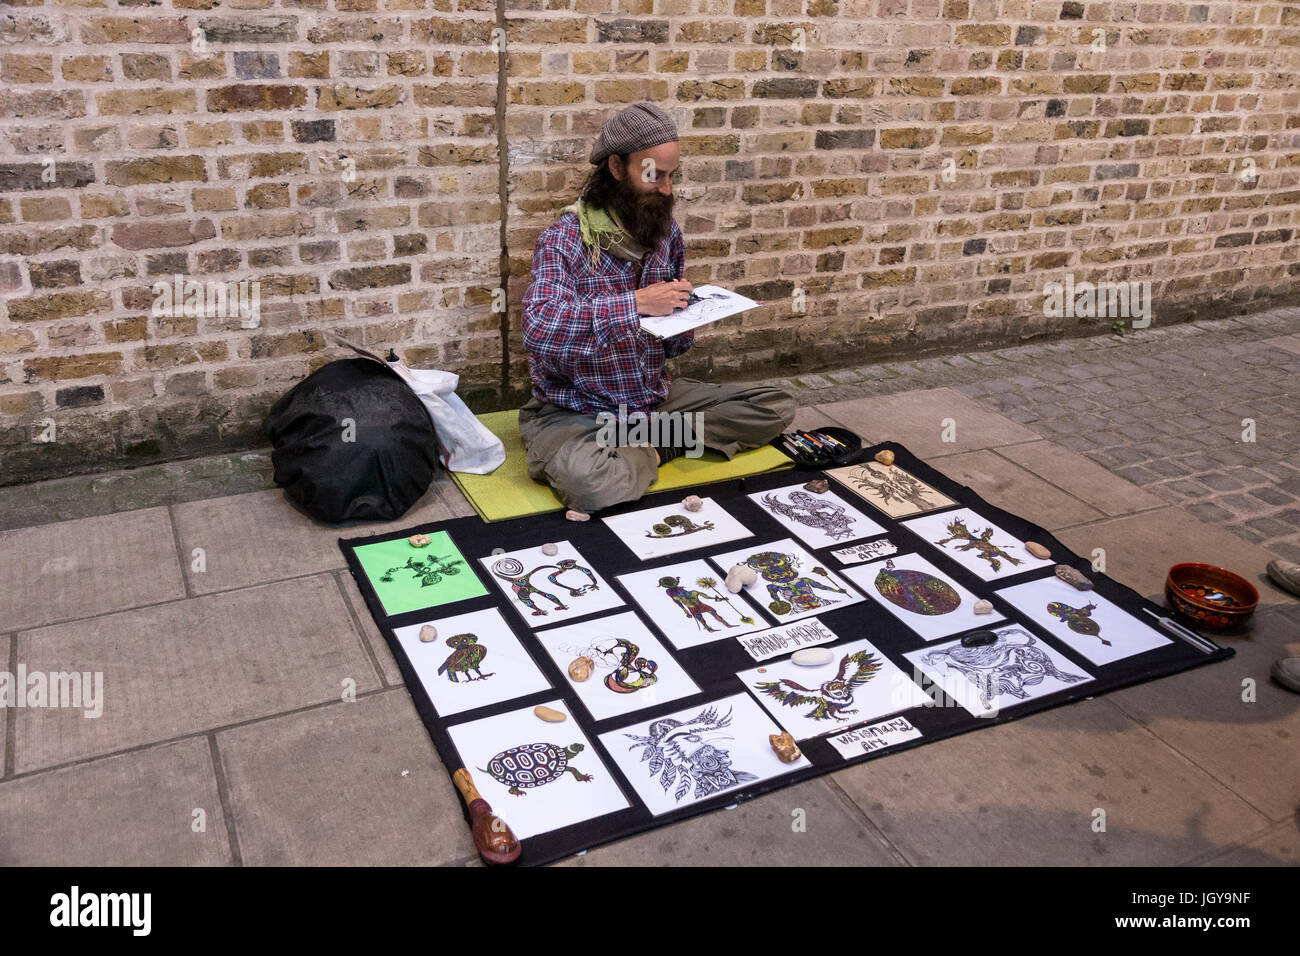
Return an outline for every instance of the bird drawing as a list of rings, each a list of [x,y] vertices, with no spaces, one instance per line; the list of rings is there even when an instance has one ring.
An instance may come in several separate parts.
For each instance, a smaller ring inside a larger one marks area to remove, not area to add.
[[[486,674],[481,672],[480,667],[487,653],[487,648],[478,643],[478,637],[470,632],[450,637],[444,642],[454,650],[438,669],[437,674],[446,673],[448,680],[454,683],[461,683],[456,674],[464,674],[467,681],[482,680],[494,675],[490,673]],[[470,676],[471,671],[475,672],[478,676]]]
[[[847,720],[849,715],[858,712],[851,706],[854,701],[854,691],[875,676],[884,664],[875,654],[860,650],[842,658],[835,676],[815,689],[806,687],[786,678],[773,681],[760,682],[755,685],[757,690],[778,700],[785,706],[796,707],[812,704],[812,709],[805,716],[814,720]],[[849,676],[850,667],[854,672]]]

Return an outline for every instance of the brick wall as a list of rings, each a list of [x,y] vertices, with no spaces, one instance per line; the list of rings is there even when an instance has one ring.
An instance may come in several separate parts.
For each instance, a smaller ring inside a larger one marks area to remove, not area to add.
[[[8,0],[0,17],[0,484],[262,443],[261,416],[279,393],[340,351],[323,338],[327,329],[462,374],[462,391],[478,408],[517,402],[527,378],[517,316],[534,239],[576,192],[594,131],[620,105],[649,98],[670,109],[680,125],[685,160],[679,216],[688,237],[689,279],[733,286],[766,304],[703,333],[681,369],[720,377],[783,374],[930,350],[1110,330],[1111,319],[1045,318],[1042,286],[1058,278],[1150,280],[1158,324],[1300,301],[1300,2],[1140,3],[1015,0],[302,0]],[[254,329],[234,317],[153,314],[153,283],[179,274],[198,280],[260,281],[261,317]]]

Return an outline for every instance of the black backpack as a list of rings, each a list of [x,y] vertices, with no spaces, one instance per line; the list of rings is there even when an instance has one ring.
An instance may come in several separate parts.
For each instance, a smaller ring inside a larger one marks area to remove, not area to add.
[[[333,523],[355,520],[396,520],[427,491],[438,466],[438,440],[430,416],[422,402],[397,374],[377,362],[362,358],[339,360],[321,367],[280,398],[268,413],[266,423],[273,449],[274,482],[294,501],[317,520]]]

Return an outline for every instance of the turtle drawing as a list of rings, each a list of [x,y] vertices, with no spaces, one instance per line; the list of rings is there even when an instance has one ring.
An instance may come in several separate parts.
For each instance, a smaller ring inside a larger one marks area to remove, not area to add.
[[[944,580],[921,571],[906,569],[896,569],[892,560],[887,560],[874,581],[876,589],[884,598],[900,608],[919,614],[934,616],[950,613],[960,606],[961,598],[958,592]]]
[[[482,772],[488,774],[507,787],[509,794],[520,796],[528,789],[532,789],[557,780],[565,773],[571,773],[578,782],[588,782],[594,777],[582,773],[575,767],[569,765],[569,761],[584,750],[584,745],[578,743],[565,747],[549,743],[531,743],[514,747],[497,754],[489,760],[487,768],[478,768]]]

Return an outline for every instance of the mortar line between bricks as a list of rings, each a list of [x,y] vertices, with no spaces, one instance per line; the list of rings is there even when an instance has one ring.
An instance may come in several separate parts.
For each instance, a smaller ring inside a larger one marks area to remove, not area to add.
[[[359,641],[382,687],[386,688],[394,686],[387,681],[382,668],[375,652],[365,634],[364,627],[346,592],[342,579],[342,571],[335,571],[332,575],[348,613]]]
[[[243,867],[243,863],[230,795],[219,746],[214,731],[207,734],[210,755],[217,787],[218,796],[227,832],[229,849],[231,853],[232,865]]]
[[[174,514],[173,505],[168,504],[166,508],[172,532],[173,541],[178,559],[180,574],[187,598],[195,596],[187,571],[188,566],[185,557],[180,539],[178,523]]]
[[[857,817],[860,824],[871,833],[881,846],[903,866],[911,867],[915,866],[902,850],[890,840],[868,815],[863,807],[856,802],[833,777],[833,773],[827,773],[821,779],[834,796],[839,800],[852,815]]]
[[[0,776],[6,780],[14,775],[16,763],[15,751],[16,743],[16,728],[17,708],[11,708],[6,716],[6,726],[4,750],[3,772]],[[18,635],[16,631],[8,635],[10,643],[9,649],[8,670],[11,675],[16,675],[18,668]],[[21,689],[15,687],[16,692]]]
[[[499,253],[499,279],[504,301],[499,325],[501,353],[500,401],[505,405],[510,392],[510,324],[509,301],[510,258],[508,225],[509,219],[509,147],[506,128],[507,122],[509,79],[507,47],[503,42],[498,52],[495,116],[497,128],[497,152],[500,255]],[[501,31],[499,36],[504,40],[507,27],[506,0],[495,0],[495,27]]]

